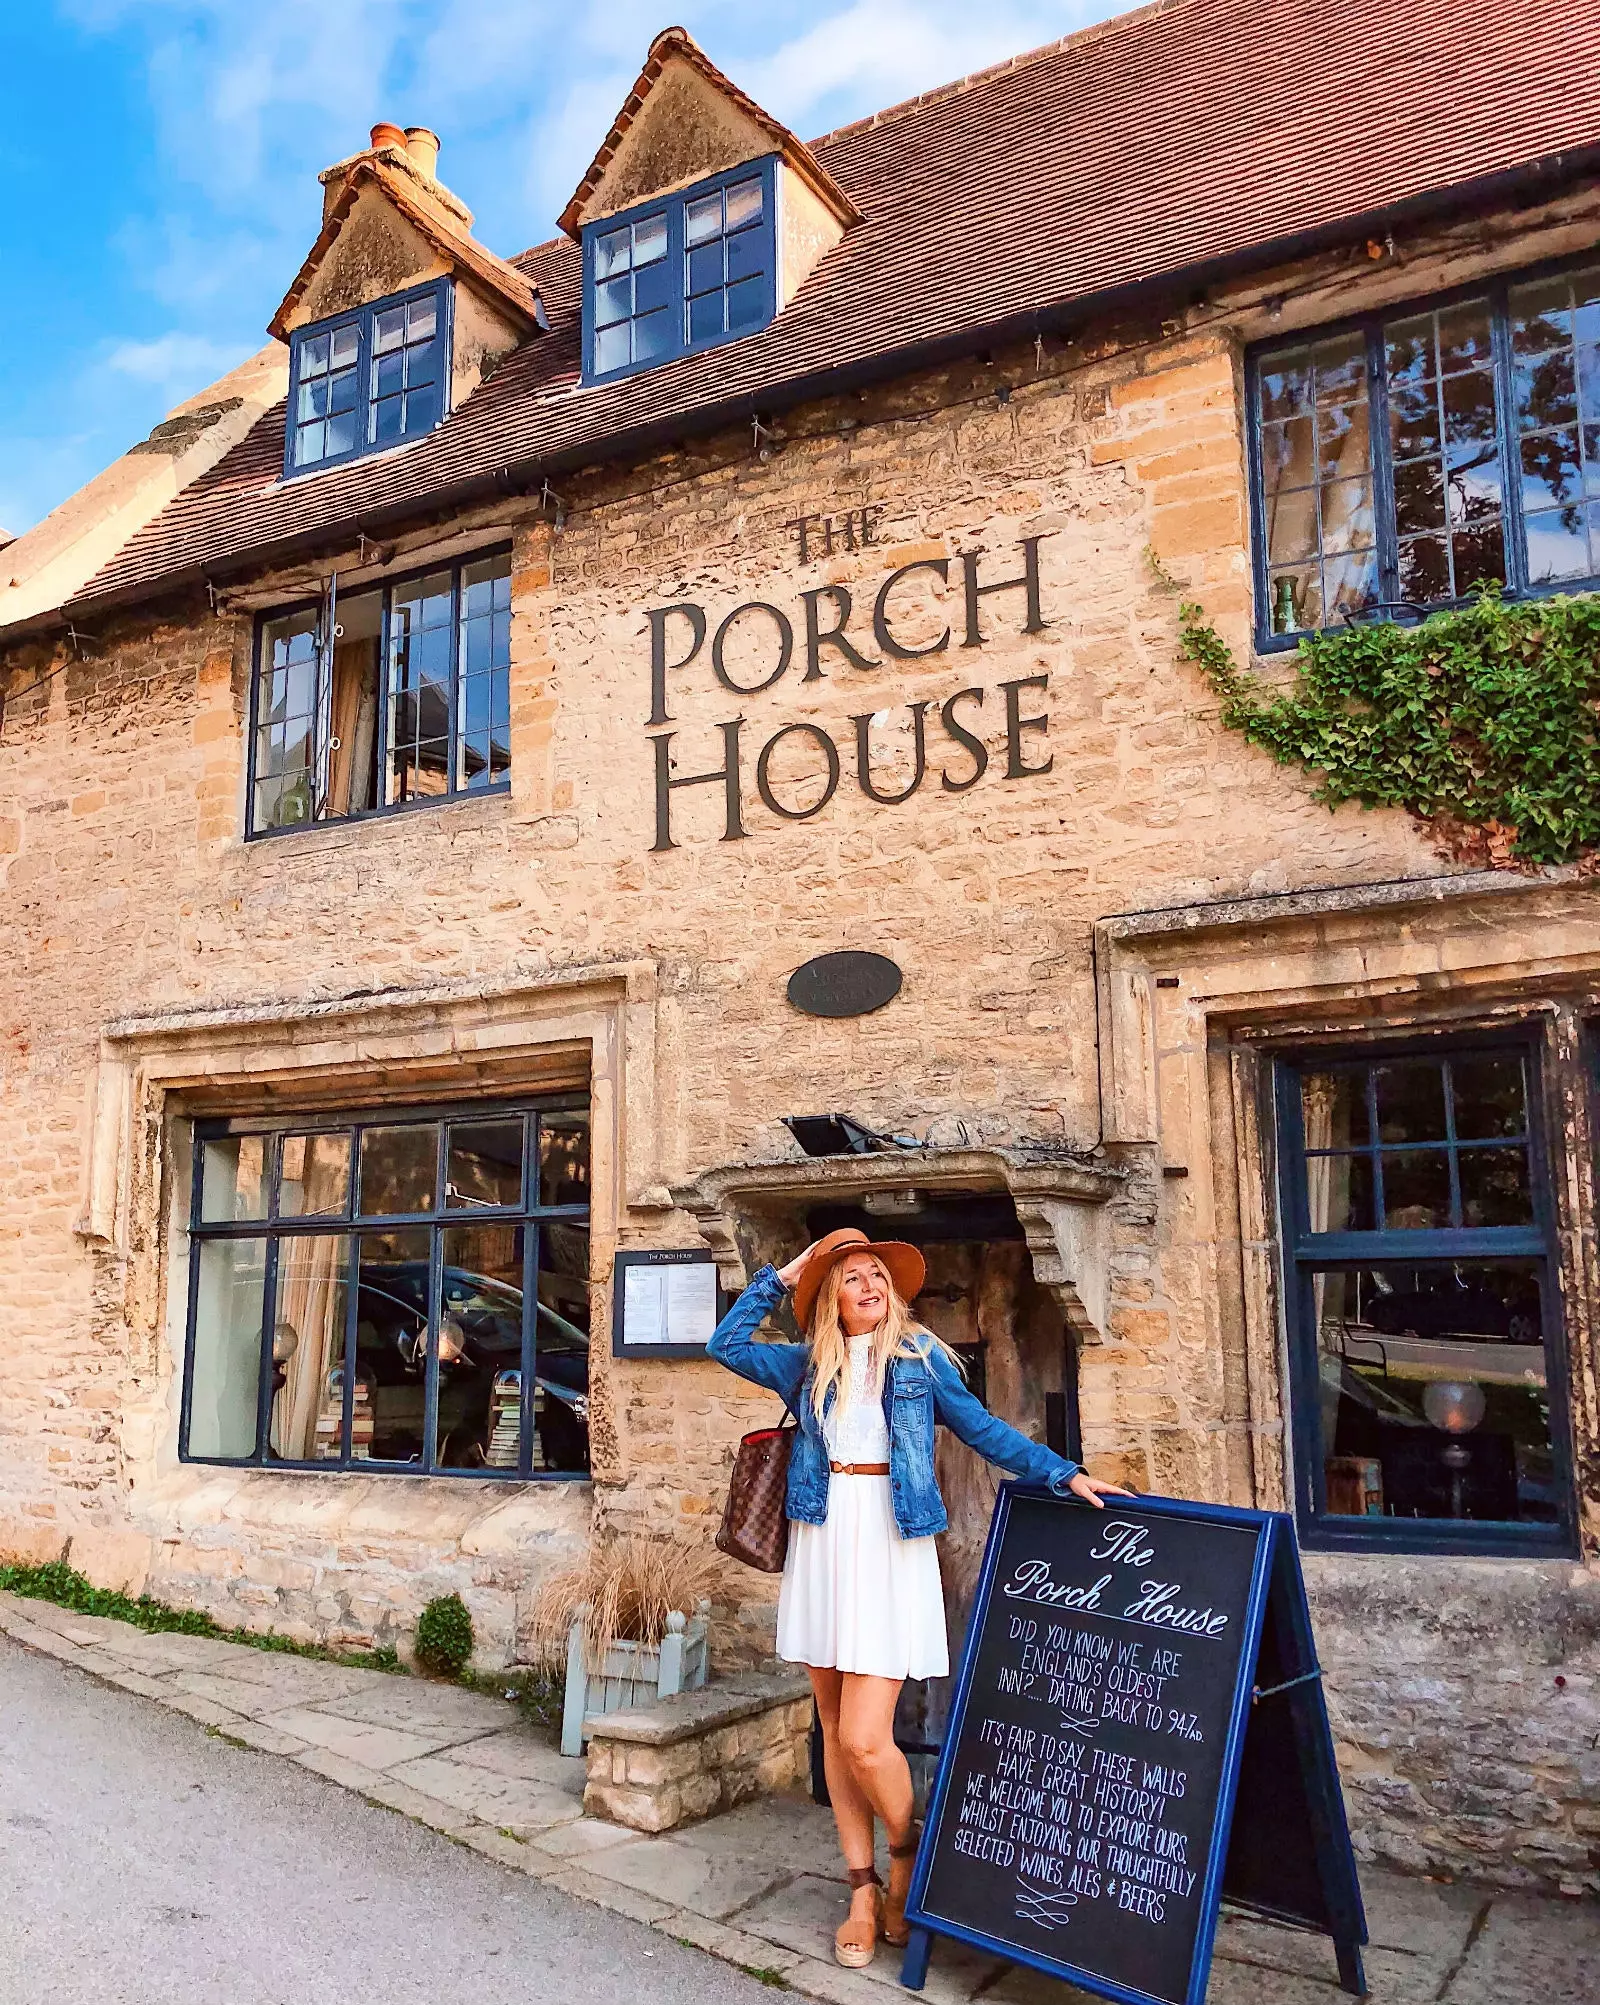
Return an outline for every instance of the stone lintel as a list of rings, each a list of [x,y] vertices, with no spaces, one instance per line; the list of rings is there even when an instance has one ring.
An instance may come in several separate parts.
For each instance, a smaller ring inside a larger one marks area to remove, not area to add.
[[[1109,1201],[1122,1189],[1127,1170],[1088,1152],[1044,1153],[1021,1148],[924,1148],[719,1166],[672,1190],[673,1203],[691,1216],[714,1255],[724,1286],[742,1288],[752,1267],[791,1241],[797,1213],[820,1202],[845,1202],[898,1192],[923,1191],[945,1196],[1004,1193],[1013,1199],[1039,1282],[1050,1290],[1081,1341],[1100,1342],[1104,1336],[1108,1301]]]
[[[587,1716],[583,1726],[586,1737],[660,1747],[675,1744],[811,1696],[810,1681],[803,1670],[774,1672],[744,1672],[662,1700],[650,1706],[626,1707]]]

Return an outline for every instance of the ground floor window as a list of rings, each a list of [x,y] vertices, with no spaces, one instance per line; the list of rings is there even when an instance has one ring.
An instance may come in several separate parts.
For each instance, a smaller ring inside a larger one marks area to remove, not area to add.
[[[1406,1050],[1321,1053],[1281,1061],[1278,1076],[1292,1425],[1299,1517],[1312,1544],[1510,1551],[1572,1548],[1572,1489],[1552,1199],[1537,1102],[1538,1046],[1531,1040]]]
[[[583,1103],[542,1103],[346,1115],[274,1125],[241,1121],[196,1126],[182,1452],[186,1460],[507,1476],[582,1473],[588,1469],[589,1225],[589,1116]]]

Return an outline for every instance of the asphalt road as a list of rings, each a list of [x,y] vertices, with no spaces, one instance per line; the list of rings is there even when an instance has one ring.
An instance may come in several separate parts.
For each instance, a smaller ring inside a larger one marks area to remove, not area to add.
[[[772,1996],[761,1984],[650,1929],[563,1896],[278,1759],[229,1746],[194,1723],[0,1640],[0,2005],[405,2005],[526,2005],[529,1998],[592,2005],[753,2005]]]

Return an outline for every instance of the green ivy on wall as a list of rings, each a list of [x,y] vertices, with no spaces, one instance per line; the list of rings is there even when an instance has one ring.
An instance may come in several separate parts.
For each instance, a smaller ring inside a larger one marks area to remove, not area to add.
[[[1600,594],[1508,603],[1491,589],[1466,609],[1436,613],[1418,625],[1366,623],[1300,641],[1294,686],[1273,692],[1241,668],[1197,604],[1181,606],[1181,656],[1200,669],[1221,701],[1221,721],[1286,764],[1296,763],[1321,775],[1316,796],[1332,808],[1344,802],[1400,807],[1429,824],[1434,837],[1461,860],[1536,865],[1561,864],[1600,849]]]

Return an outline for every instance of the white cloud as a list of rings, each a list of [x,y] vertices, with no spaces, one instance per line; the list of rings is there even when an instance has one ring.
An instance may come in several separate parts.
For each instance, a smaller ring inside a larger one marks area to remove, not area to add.
[[[35,437],[0,439],[7,485],[0,498],[15,531],[130,443],[169,409],[252,352],[315,235],[321,213],[317,171],[360,147],[377,117],[431,125],[442,134],[442,175],[477,212],[481,240],[508,255],[545,238],[637,74],[651,39],[676,13],[729,76],[805,137],[1045,42],[1117,10],[1111,0],[798,0],[690,0],[670,14],[663,0],[612,0],[602,9],[555,0],[57,0],[83,32],[113,34],[142,63],[160,169],[157,201],[125,220],[110,247],[121,325],[87,327],[55,394],[69,397],[81,433],[56,451]],[[28,432],[48,432],[47,418],[28,411]],[[139,301],[159,307],[153,335]]]
[[[893,104],[1054,39],[1116,10],[1093,0],[1075,0],[1075,4],[990,4],[979,8],[943,0],[855,0],[853,4],[816,22],[748,67],[738,81],[756,100],[805,136]]]
[[[196,394],[247,358],[252,349],[194,334],[174,331],[150,340],[117,342],[106,354],[104,365],[108,371],[154,388],[170,405]]]

